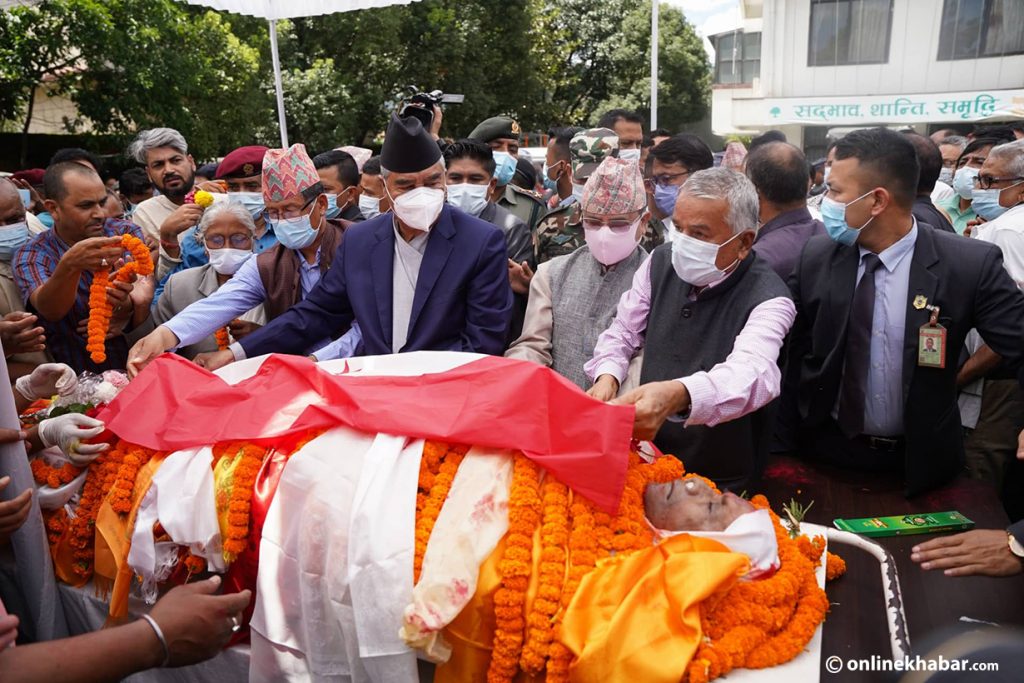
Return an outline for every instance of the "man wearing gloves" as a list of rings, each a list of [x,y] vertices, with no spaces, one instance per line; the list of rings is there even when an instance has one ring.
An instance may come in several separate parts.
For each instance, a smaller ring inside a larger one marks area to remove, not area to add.
[[[781,373],[777,363],[780,350],[797,313],[788,289],[776,273],[751,250],[758,224],[758,197],[751,181],[741,174],[721,167],[694,172],[681,188],[674,207],[671,243],[658,248],[636,273],[630,290],[621,298],[614,321],[598,340],[593,358],[585,365],[585,372],[596,381],[590,394],[603,400],[613,399],[626,376],[630,360],[641,347],[645,353],[639,387],[615,401],[636,406],[634,436],[653,440],[662,451],[682,458],[688,471],[697,471],[714,480],[720,488],[741,490],[757,476],[767,456],[775,410],[766,408],[780,393]]]
[[[599,335],[612,323],[620,296],[626,291],[647,255],[639,245],[646,226],[648,215],[643,179],[637,164],[632,161],[608,157],[587,180],[581,201],[582,222],[586,244],[570,254],[557,257],[541,265],[533,279],[523,332],[506,353],[506,357],[532,361],[552,368],[585,390],[592,385],[584,372],[584,364],[591,358]],[[632,365],[634,376],[639,364]]]
[[[54,446],[59,447],[74,465],[80,467],[87,465],[101,453],[109,448],[108,444],[84,444],[80,442],[97,436],[104,431],[103,422],[79,413],[70,413],[43,421],[38,425],[24,431],[4,430],[3,438],[6,442],[21,440],[27,441],[31,452]],[[19,378],[14,385],[15,404],[19,413],[27,409],[36,400],[72,395],[77,387],[77,375],[70,366],[59,363],[48,363],[38,366],[31,374]],[[24,492],[11,502],[30,499],[29,492]],[[0,509],[0,519],[4,518],[4,512]]]
[[[386,193],[393,203],[393,211],[349,227],[328,272],[309,295],[260,330],[204,361],[207,368],[215,369],[235,360],[273,352],[297,354],[313,342],[357,322],[367,356],[421,350],[448,350],[496,354],[503,352],[512,304],[504,236],[494,226],[445,205],[445,163],[435,141],[417,119],[392,117],[383,146],[381,161]]]

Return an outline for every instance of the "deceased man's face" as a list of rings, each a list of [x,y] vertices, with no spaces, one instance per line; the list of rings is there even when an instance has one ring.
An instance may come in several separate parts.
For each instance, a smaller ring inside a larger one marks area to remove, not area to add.
[[[665,484],[654,484],[647,487],[645,494],[645,506],[648,519],[659,529],[674,531],[723,531],[740,516],[755,509],[749,502],[731,493],[718,494],[700,479],[674,480]]]

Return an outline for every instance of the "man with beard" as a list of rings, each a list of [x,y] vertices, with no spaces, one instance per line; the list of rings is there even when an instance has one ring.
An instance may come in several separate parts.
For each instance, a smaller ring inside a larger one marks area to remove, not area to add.
[[[148,277],[138,282],[112,282],[107,288],[107,298],[113,310],[106,344],[108,360],[101,364],[92,363],[86,348],[86,328],[89,312],[89,291],[94,273],[101,268],[114,267],[126,255],[120,237],[126,233],[142,239],[139,228],[126,220],[107,218],[108,193],[100,177],[92,170],[81,164],[67,162],[50,166],[45,173],[46,208],[54,216],[54,228],[36,236],[16,252],[12,265],[15,281],[30,313],[37,314],[45,331],[47,347],[56,361],[69,365],[77,371],[100,372],[107,369],[126,367],[128,346],[123,331],[134,329],[147,319],[153,294],[152,282]]]
[[[167,273],[169,263],[180,258],[180,241],[184,232],[198,223],[203,211],[201,206],[184,203],[185,196],[191,191],[195,183],[196,164],[188,151],[187,142],[179,132],[170,128],[155,128],[142,131],[129,147],[129,155],[144,166],[148,176],[160,194],[139,204],[132,216],[133,220],[142,230],[145,235],[160,242],[160,261],[158,269],[158,279],[162,279]]]

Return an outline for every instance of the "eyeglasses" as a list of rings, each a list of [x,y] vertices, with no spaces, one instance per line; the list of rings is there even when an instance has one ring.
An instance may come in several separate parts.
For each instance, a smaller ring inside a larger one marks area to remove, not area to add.
[[[612,221],[606,222],[591,219],[583,218],[582,223],[585,230],[596,231],[604,227],[608,227],[612,232],[621,234],[629,231],[635,227],[640,217],[631,221],[628,219],[617,219]]]
[[[213,249],[219,249],[225,247],[226,244],[230,244],[230,247],[236,249],[250,249],[252,245],[252,239],[251,235],[243,233],[233,233],[227,239],[222,235],[212,235],[205,237],[204,242],[207,247]]]
[[[987,175],[979,175],[974,178],[974,185],[981,189],[990,189],[995,183],[1015,181],[1020,181],[1024,180],[1023,176],[1014,177],[998,178]]]
[[[306,213],[306,208],[317,198],[315,197],[310,199],[299,209],[289,209],[282,212],[277,210],[265,209],[263,213],[264,218],[272,220],[293,219],[298,218]]]
[[[680,177],[691,174],[691,171],[687,170],[679,173],[671,173],[655,175],[648,178],[645,182],[649,187],[653,187],[654,185],[665,186],[672,184],[672,181]]]

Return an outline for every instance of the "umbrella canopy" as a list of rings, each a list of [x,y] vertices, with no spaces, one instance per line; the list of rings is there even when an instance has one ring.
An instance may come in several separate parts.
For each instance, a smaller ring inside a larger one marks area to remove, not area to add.
[[[269,23],[272,59],[274,74],[281,142],[283,149],[288,147],[286,116],[284,105],[280,63],[277,43],[276,20],[322,15],[396,5],[404,5],[418,0],[185,0],[188,4],[204,6],[217,10],[224,11],[267,19]]]

